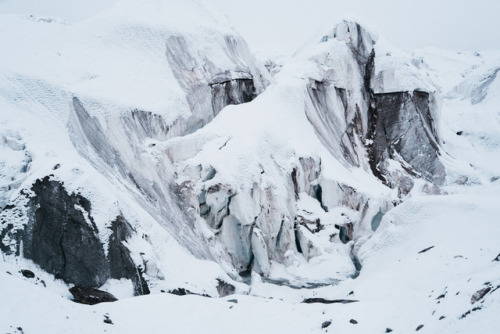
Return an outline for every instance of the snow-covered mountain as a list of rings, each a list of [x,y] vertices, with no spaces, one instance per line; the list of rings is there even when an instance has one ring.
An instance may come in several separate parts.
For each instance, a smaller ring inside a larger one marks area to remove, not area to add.
[[[498,222],[500,191],[500,85],[497,75],[500,65],[500,52],[460,53],[431,49],[409,53],[393,48],[387,41],[355,22],[342,20],[282,64],[256,59],[242,38],[221,15],[197,0],[122,1],[91,19],[71,25],[60,19],[27,15],[1,15],[0,38],[4,52],[0,53],[0,260],[1,301],[0,329],[6,332],[223,332],[360,332],[494,333],[500,308],[500,226]],[[69,299],[90,298],[93,293],[120,301],[92,306],[75,304]]]

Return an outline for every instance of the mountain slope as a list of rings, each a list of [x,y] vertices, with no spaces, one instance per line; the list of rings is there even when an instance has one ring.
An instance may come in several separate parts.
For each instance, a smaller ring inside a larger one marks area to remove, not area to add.
[[[331,328],[349,332],[392,329],[408,332],[423,324],[422,331],[489,332],[495,325],[494,320],[480,322],[498,312],[498,265],[496,248],[500,117],[497,110],[499,53],[461,54],[430,49],[408,53],[392,48],[389,43],[355,22],[343,21],[302,49],[272,78],[226,21],[197,1],[122,1],[94,18],[71,26],[57,19],[28,16],[2,16],[0,38],[11,52],[0,55],[0,153],[0,243],[6,315],[0,328],[37,328],[41,323],[52,331],[131,331],[142,316],[149,319],[143,330],[154,332],[167,323],[181,333],[205,324],[226,308],[231,320],[210,325],[211,331],[234,331],[250,312],[263,307],[283,322],[256,321],[247,330],[322,331],[321,324],[332,319]],[[73,286],[100,288],[126,300],[91,307],[72,305],[67,288]],[[190,316],[189,322],[148,313],[151,308],[174,309],[210,307],[203,317]],[[30,320],[27,313],[15,311],[25,303],[33,307],[56,305],[61,310]],[[360,300],[349,304],[316,305],[298,304],[305,298]],[[196,296],[180,297],[158,294],[165,291],[221,297],[236,293],[239,303]],[[55,329],[50,323],[66,316],[77,319]],[[115,326],[93,315],[95,311],[108,312]],[[136,318],[124,316],[130,308],[140,308]],[[35,278],[24,277],[20,269],[31,269]],[[291,325],[296,317],[303,322],[299,327]],[[186,21],[186,17],[196,18],[196,25]],[[91,327],[73,328],[85,322]],[[155,296],[127,298],[150,293]]]

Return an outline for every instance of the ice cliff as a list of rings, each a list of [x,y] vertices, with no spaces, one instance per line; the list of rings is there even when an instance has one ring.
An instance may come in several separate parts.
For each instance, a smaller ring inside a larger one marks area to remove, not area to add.
[[[226,290],[246,292],[253,272],[268,281],[302,288],[330,284],[358,276],[362,263],[357,252],[378,228],[384,215],[414,194],[442,194],[442,187],[459,180],[479,182],[482,177],[447,153],[439,124],[440,101],[445,93],[463,96],[477,105],[487,98],[488,87],[495,84],[498,68],[489,70],[478,82],[473,77],[450,90],[432,75],[432,67],[421,57],[397,51],[356,22],[342,21],[295,55],[273,78],[249,50],[245,42],[221,17],[194,1],[123,1],[94,18],[75,25],[29,17],[7,16],[0,23],[0,38],[11,52],[0,55],[1,163],[0,168],[0,248],[5,256],[26,258],[68,284],[98,288],[111,279],[130,279],[135,295],[179,288],[213,296],[224,295]],[[21,35],[30,41],[18,44]],[[185,17],[198,18],[186,23]]]

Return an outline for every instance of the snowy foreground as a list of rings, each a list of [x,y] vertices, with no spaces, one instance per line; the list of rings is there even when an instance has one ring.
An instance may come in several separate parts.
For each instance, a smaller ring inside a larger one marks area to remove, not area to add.
[[[471,297],[478,291],[490,286],[494,289],[500,287],[500,264],[492,261],[498,253],[498,236],[500,232],[498,221],[499,185],[467,189],[467,194],[460,193],[433,198],[423,197],[411,199],[394,210],[384,218],[379,231],[362,249],[363,270],[357,279],[344,281],[339,285],[307,290],[299,290],[262,283],[258,276],[253,278],[249,295],[232,295],[218,299],[196,296],[179,296],[168,294],[159,294],[123,299],[113,303],[104,303],[93,306],[76,304],[68,300],[68,294],[63,285],[41,274],[47,285],[46,289],[34,279],[23,278],[15,266],[2,263],[0,296],[2,301],[2,332],[19,333],[14,328],[22,326],[24,333],[139,333],[190,333],[194,332],[237,333],[273,332],[284,333],[324,332],[345,333],[384,333],[388,327],[396,333],[411,333],[420,325],[424,325],[420,333],[493,333],[497,332],[500,310],[500,294],[498,290],[488,294],[479,302],[471,304]],[[345,304],[305,304],[300,301],[313,297],[332,299],[352,299],[360,302]],[[333,322],[325,329],[320,328],[325,321]],[[435,247],[419,255],[420,251],[431,246]],[[103,323],[107,316],[114,324]],[[349,323],[353,318],[358,324]]]
[[[224,17],[195,0],[123,1],[96,16],[74,25],[61,19],[26,15],[0,15],[0,43],[7,52],[0,52],[0,333],[415,333],[498,333],[500,326],[500,108],[500,51],[462,53],[433,49],[404,52],[354,21],[341,21],[286,60],[258,60]],[[87,305],[73,302],[70,287],[92,287],[112,294],[118,301]]]

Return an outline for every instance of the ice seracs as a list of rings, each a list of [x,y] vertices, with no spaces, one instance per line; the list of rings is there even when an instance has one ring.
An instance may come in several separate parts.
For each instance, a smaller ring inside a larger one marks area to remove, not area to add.
[[[233,310],[266,303],[241,294],[275,298],[272,304],[285,309],[308,298],[361,301],[352,305],[334,305],[335,317],[310,305],[300,311],[312,316],[296,331],[317,330],[332,317],[330,328],[363,332],[368,328],[413,330],[422,323],[427,328],[459,328],[458,323],[445,320],[467,314],[463,323],[472,324],[470,298],[488,280],[492,288],[479,300],[487,316],[498,309],[495,250],[495,201],[498,196],[499,164],[497,53],[458,54],[435,50],[400,52],[356,22],[341,21],[298,52],[272,77],[252,54],[243,39],[218,15],[196,1],[120,1],[112,8],[91,19],[74,25],[10,16],[1,21],[0,38],[12,52],[0,54],[0,247],[2,254],[0,277],[9,287],[40,293],[27,280],[42,277],[49,291],[67,298],[69,285],[101,288],[120,298],[149,293],[157,296],[137,298],[101,307],[114,324],[133,326],[122,314],[131,305],[175,306],[177,296],[162,297],[161,292],[183,292],[188,303],[227,309],[225,295],[238,294]],[[70,306],[70,314],[83,322],[89,314]],[[415,302],[411,313],[403,314],[405,298]],[[36,277],[18,276],[19,269],[30,269]],[[400,321],[383,314],[382,309],[402,316]],[[457,294],[435,299],[453,287]],[[48,304],[62,305],[66,302],[47,297]],[[223,297],[213,301],[200,301],[201,296]],[[9,319],[26,319],[9,311]],[[233,319],[241,320],[245,314],[236,312]],[[480,213],[480,223],[473,223],[475,213]],[[195,17],[195,25],[182,17]],[[34,45],[39,57],[32,58]]]

